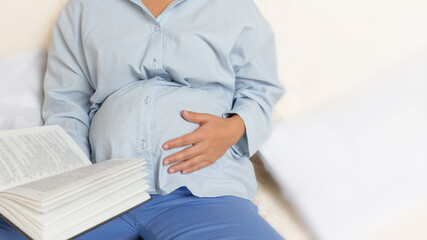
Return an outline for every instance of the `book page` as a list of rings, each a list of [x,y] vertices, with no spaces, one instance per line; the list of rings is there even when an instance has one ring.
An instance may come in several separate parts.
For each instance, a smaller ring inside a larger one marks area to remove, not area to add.
[[[0,191],[9,188],[28,182],[81,167],[91,165],[90,161],[70,136],[58,125],[47,126],[1,131],[0,134]]]
[[[39,202],[44,202],[52,198],[70,191],[79,187],[80,191],[94,184],[92,182],[102,178],[109,177],[119,174],[131,169],[141,167],[145,162],[141,159],[113,159],[94,164],[51,176],[15,187],[4,191],[6,193],[12,193],[32,199]]]

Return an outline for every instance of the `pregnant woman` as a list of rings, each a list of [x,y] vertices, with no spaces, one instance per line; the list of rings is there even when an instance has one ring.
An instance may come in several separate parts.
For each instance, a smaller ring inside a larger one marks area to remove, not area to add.
[[[272,127],[272,112],[274,105],[285,91],[278,81],[274,37],[269,25],[251,0],[70,0],[62,10],[54,25],[44,82],[45,98],[42,114],[46,125],[58,124],[69,133],[94,164],[112,158],[144,158],[147,162],[148,191],[153,200],[77,238],[81,239],[183,239],[249,239],[266,240],[283,239],[258,213],[257,207],[252,203],[257,187],[253,166],[249,159],[268,136]],[[19,233],[2,221],[0,228],[0,239],[24,239]]]

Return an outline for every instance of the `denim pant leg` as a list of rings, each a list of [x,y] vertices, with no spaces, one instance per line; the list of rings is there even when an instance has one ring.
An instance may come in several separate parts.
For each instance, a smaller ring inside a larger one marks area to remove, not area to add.
[[[3,218],[0,218],[0,239],[4,239],[23,240],[27,240],[27,238],[23,236],[20,232],[7,223]]]
[[[74,239],[77,240],[116,240],[137,240],[141,239],[137,231],[133,222],[128,218],[128,213],[114,219]]]
[[[137,240],[141,239],[132,222],[129,222],[129,219],[126,214],[123,215],[108,222],[96,228],[85,234],[74,239],[78,240]],[[0,218],[0,240],[28,240],[22,234],[6,222],[4,219]]]
[[[167,240],[171,239],[176,240],[197,240],[201,239],[254,240],[264,239],[275,240],[284,239],[280,234],[259,215],[257,206],[250,201],[246,199],[229,195],[217,197],[195,197],[186,187],[182,187],[167,195],[151,195],[155,199],[129,213],[136,223],[137,230],[144,240]]]

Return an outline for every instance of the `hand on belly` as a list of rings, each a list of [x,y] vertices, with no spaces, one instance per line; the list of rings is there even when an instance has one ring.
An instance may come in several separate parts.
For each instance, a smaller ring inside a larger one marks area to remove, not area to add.
[[[181,112],[183,118],[188,121],[199,124],[199,126],[195,131],[174,139],[168,141],[163,144],[163,149],[167,150],[188,145],[193,145],[186,148],[163,159],[163,165],[168,165],[174,163],[178,163],[168,168],[168,173],[174,173],[180,171],[184,174],[193,172],[208,166],[216,162],[216,160],[223,156],[228,149],[233,145],[238,142],[245,132],[245,126],[243,121],[236,113],[229,118],[222,118],[211,114],[186,111],[185,110]]]

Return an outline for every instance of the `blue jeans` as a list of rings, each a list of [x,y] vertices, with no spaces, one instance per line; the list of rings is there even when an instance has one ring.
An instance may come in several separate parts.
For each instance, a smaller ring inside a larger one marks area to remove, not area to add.
[[[229,195],[217,197],[199,197],[192,195],[190,191],[185,187],[181,187],[167,195],[151,194],[153,199],[145,204],[75,239],[78,240],[137,240],[142,238],[145,240],[166,240],[170,239],[179,240],[222,239],[232,239],[251,240],[267,239],[271,240],[283,239],[258,213],[258,208],[250,201],[246,199]],[[25,239],[20,233],[9,225],[2,219],[0,219],[0,239]]]

